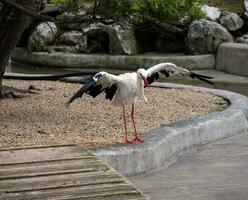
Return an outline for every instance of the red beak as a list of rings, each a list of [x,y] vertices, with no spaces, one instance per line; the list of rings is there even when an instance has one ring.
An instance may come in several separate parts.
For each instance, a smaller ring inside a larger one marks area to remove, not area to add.
[[[150,87],[149,86],[148,82],[146,78],[142,76],[143,82],[144,80],[144,84],[146,87]]]

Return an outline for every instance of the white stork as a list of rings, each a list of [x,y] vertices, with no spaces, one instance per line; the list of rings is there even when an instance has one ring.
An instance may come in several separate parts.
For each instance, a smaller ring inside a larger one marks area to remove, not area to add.
[[[67,103],[66,102],[67,107],[76,99],[80,97],[85,93],[90,95],[94,98],[95,97],[104,91],[106,95],[106,99],[108,99],[112,101],[114,105],[121,106],[123,107],[123,116],[125,132],[125,141],[124,143],[128,144],[132,143],[132,140],[129,140],[127,134],[127,127],[125,106],[132,104],[131,116],[134,129],[135,138],[133,140],[137,142],[143,142],[143,139],[137,131],[134,118],[134,105],[137,98],[141,98],[147,102],[147,99],[144,94],[144,88],[159,78],[159,72],[163,74],[167,77],[171,74],[179,74],[184,76],[188,76],[192,78],[196,78],[211,84],[211,82],[207,79],[211,79],[214,77],[211,77],[199,74],[180,67],[179,67],[172,63],[167,62],[158,64],[146,70],[141,68],[134,72],[121,74],[117,76],[103,71],[96,74],[87,82],[71,97]]]

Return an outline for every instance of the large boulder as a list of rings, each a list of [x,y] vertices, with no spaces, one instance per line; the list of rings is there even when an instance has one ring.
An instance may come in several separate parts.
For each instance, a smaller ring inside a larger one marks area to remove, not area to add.
[[[186,48],[189,54],[203,54],[212,53],[216,52],[216,51],[218,47],[221,43],[229,42],[233,42],[233,38],[231,34],[228,32],[226,28],[219,24],[218,23],[203,19],[199,20],[195,20],[190,24],[188,33],[186,39]]]
[[[214,21],[218,20],[220,18],[221,14],[221,12],[219,8],[206,5],[203,5],[201,8],[201,9],[206,15],[209,20]]]
[[[69,46],[74,46],[78,44],[83,40],[85,40],[85,37],[84,37],[82,32],[76,31],[68,31],[70,32],[65,32],[61,35],[59,39],[62,44]]]
[[[129,54],[127,55],[136,54],[138,53],[138,45],[134,34],[134,30],[130,28],[125,28],[118,24],[116,24],[113,26],[117,40],[116,42],[118,41],[121,48],[124,54]],[[113,43],[112,45],[114,45]]]
[[[28,40],[28,49],[31,51],[47,51],[48,49],[47,47],[54,44],[57,33],[57,28],[54,22],[44,22],[37,26],[37,27],[34,31],[30,36]]]
[[[223,12],[222,15],[219,20],[222,25],[230,31],[235,31],[239,29],[244,25],[244,21],[240,18],[238,14],[230,12]]]
[[[87,52],[87,35],[84,35],[82,32],[78,31],[70,31],[63,33],[60,37],[60,41],[62,44],[63,45],[69,46],[73,46],[80,52]]]
[[[108,49],[110,54],[125,54],[130,55],[139,53],[138,52],[138,46],[134,33],[133,29],[126,29],[121,26],[117,24],[110,25],[106,25],[101,23],[95,23],[97,24],[93,24],[86,28],[82,30],[85,36],[86,34],[88,38],[88,52],[94,52],[95,49],[102,49],[104,45],[105,46],[109,46],[104,49]]]

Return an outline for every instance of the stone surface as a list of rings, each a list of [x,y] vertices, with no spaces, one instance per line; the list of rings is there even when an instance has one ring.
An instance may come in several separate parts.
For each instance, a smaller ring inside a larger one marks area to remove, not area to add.
[[[168,163],[168,162],[160,169],[147,174],[130,178],[131,181],[154,200],[243,200],[247,199],[248,193],[248,132],[247,132],[240,135],[225,139],[189,150],[178,155]]]
[[[104,42],[106,43],[106,40],[109,40],[106,45],[108,45],[109,53],[114,54],[125,54],[130,55],[139,53],[138,52],[138,45],[135,38],[133,29],[125,29],[119,25],[118,24],[110,25],[105,25],[101,23],[96,23],[98,24],[92,24],[88,27],[84,29],[83,28],[83,33],[93,40],[95,42],[91,45],[93,46],[88,46],[88,52],[90,52],[96,48],[102,48],[100,47],[104,45]],[[105,34],[107,34],[107,39],[104,35]],[[88,43],[90,43],[89,40],[88,38]]]
[[[83,37],[83,33],[78,31],[68,31],[70,32],[66,32],[61,35],[60,38],[59,37],[61,43],[68,46],[75,46],[75,45],[83,43],[83,44],[87,43],[87,39],[84,35]]]
[[[206,15],[209,20],[214,21],[218,20],[220,18],[221,12],[219,8],[211,6],[209,6],[205,4],[205,5],[202,6],[201,9]]]
[[[218,50],[217,57],[216,69],[224,71],[229,73],[234,74],[245,76],[248,76],[248,46],[247,44],[231,43],[221,44]]]
[[[128,56],[130,55],[119,55],[97,54],[72,54],[54,53],[50,53],[40,52],[29,54],[25,49],[17,48],[12,55],[12,59],[16,61],[23,62],[31,64],[36,64],[46,66],[58,67],[81,68],[96,68],[94,67],[103,68],[108,68],[126,70],[135,70],[140,67],[150,67],[158,63],[165,62],[172,62],[180,66],[184,67],[188,69],[213,69],[215,66],[215,55],[211,54],[203,55],[196,55],[174,54],[161,54],[157,55],[153,54],[143,54]]]
[[[48,50],[47,46],[52,45],[54,42],[57,32],[57,28],[54,22],[45,22],[40,24],[29,38],[28,43],[28,49],[31,51],[46,51]]]
[[[224,111],[197,118],[194,119],[172,124],[149,131],[151,133],[143,135],[145,142],[138,145],[112,145],[94,150],[93,153],[112,166],[118,171],[125,175],[135,175],[149,171],[160,166],[174,155],[190,147],[201,145],[238,134],[248,130],[248,98],[244,96],[226,91],[217,90],[172,84],[157,83],[154,85],[161,87],[191,88],[192,89],[203,92],[209,92],[216,95],[222,96],[230,101],[231,105]]]
[[[239,43],[248,44],[248,33],[236,39],[236,42]]]
[[[120,25],[119,24],[115,24],[114,27],[115,33],[118,40],[118,41],[115,42],[119,42],[121,47],[122,47],[124,54],[130,55],[139,53],[138,52],[138,45],[134,34],[134,30],[129,27],[130,28],[126,29]],[[113,46],[114,44],[114,40],[112,44]],[[111,41],[111,38],[110,39]]]
[[[219,20],[222,25],[230,31],[235,31],[241,28],[244,24],[243,20],[239,16],[238,14],[229,12],[223,12]]]
[[[191,23],[186,40],[186,44],[188,52],[192,54],[201,54],[212,53],[216,52],[216,51],[218,47],[221,43],[229,42],[233,42],[233,38],[231,34],[221,25],[215,22],[214,22],[207,20],[201,19],[203,20],[196,20]]]
[[[75,46],[69,46],[62,45],[58,46],[50,46],[46,48],[49,50],[49,53],[56,52],[72,53],[76,53],[78,52],[78,48]]]

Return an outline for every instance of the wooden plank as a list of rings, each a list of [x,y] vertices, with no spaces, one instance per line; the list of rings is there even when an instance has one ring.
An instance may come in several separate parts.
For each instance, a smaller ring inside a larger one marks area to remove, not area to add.
[[[0,149],[0,199],[8,200],[55,199],[62,200],[83,199],[96,200],[100,199],[119,200],[125,199],[136,200],[146,200],[149,198],[142,194],[139,190],[132,185],[130,181],[102,162],[81,146],[69,145],[63,145],[65,146],[32,147],[26,148],[4,149]]]
[[[64,185],[71,185],[71,183],[75,184],[76,185],[80,185],[84,183],[88,183],[93,184],[94,182],[98,182],[102,180],[108,179],[119,178],[118,180],[124,180],[116,174],[114,174],[111,172],[94,172],[88,173],[90,172],[86,173],[64,174],[49,176],[31,177],[12,179],[5,179],[0,181],[0,191],[4,190],[5,191],[10,190],[13,188],[34,188],[53,187],[59,185],[59,184]]]
[[[0,179],[5,178],[19,176],[33,175],[38,174],[55,173],[60,173],[68,171],[84,170],[86,171],[88,170],[93,171],[102,170],[106,170],[109,168],[104,165],[99,165],[97,161],[95,160],[71,160],[69,161],[55,161],[52,163],[47,164],[41,163],[32,163],[24,164],[23,166],[15,167],[17,166],[11,167],[7,166],[9,167],[3,166],[5,167],[0,167]]]
[[[50,161],[62,159],[76,158],[86,156],[92,156],[88,151],[79,146],[73,145],[69,145],[67,146],[60,147],[56,146],[43,147],[27,148],[23,148],[4,150],[0,150],[0,165],[3,165],[7,163],[10,164],[20,163],[27,162],[36,162],[45,160],[46,161]],[[11,156],[11,160],[9,159]]]

